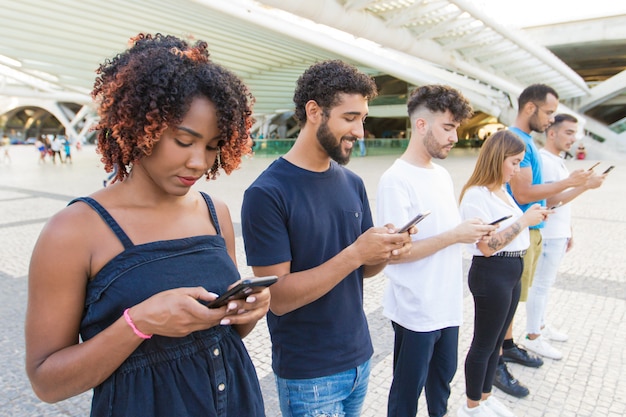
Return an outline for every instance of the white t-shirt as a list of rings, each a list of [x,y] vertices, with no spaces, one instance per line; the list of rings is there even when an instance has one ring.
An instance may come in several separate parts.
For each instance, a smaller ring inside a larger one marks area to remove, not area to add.
[[[497,231],[504,230],[524,214],[510,195],[506,191],[505,185],[502,187],[508,200],[508,204],[489,190],[486,186],[473,186],[467,189],[460,204],[461,217],[465,220],[472,218],[478,218],[482,220],[486,223],[496,220],[507,215],[512,215],[512,217],[501,222]],[[518,251],[528,249],[530,241],[528,228],[524,228],[510,243],[500,250],[496,252],[507,251]],[[482,252],[477,248],[475,244],[466,245],[468,252],[472,255],[483,256]]]
[[[418,332],[428,332],[462,324],[463,290],[462,245],[454,244],[430,256],[414,262],[389,265],[384,270],[388,283],[383,298],[383,314],[393,321],[410,330]],[[434,168],[420,168],[399,159],[382,175],[379,183],[377,199],[377,225],[391,223],[400,228],[417,214],[430,209],[431,214],[418,224],[418,233],[411,238],[416,241],[440,234],[457,226],[461,221],[453,190],[453,184],[449,173],[441,166],[434,164]]]
[[[571,207],[569,203],[555,209],[554,213],[549,216],[545,222],[541,232],[543,239],[571,238]],[[556,182],[569,177],[569,171],[566,167],[563,158],[553,154],[541,148],[540,153],[543,164],[542,174],[544,183]]]

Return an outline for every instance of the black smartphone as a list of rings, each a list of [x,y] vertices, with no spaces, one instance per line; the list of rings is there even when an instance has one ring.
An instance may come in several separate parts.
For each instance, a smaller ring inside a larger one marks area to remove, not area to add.
[[[255,287],[267,287],[273,284],[278,280],[278,276],[268,276],[264,277],[260,277],[248,278],[241,280],[241,282],[214,300],[206,304],[208,308],[218,308],[227,304],[230,300],[246,298],[251,293]]]
[[[397,233],[402,233],[406,232],[412,227],[419,223],[421,221],[432,212],[428,210],[424,212],[419,214],[412,219],[405,225],[401,228],[397,230]]]
[[[598,162],[596,163],[587,170],[590,171],[591,171],[601,163],[602,162]]]
[[[560,205],[561,207],[563,203],[562,202],[558,202],[557,204],[551,207],[550,206],[550,210],[553,210],[560,207]]]
[[[512,217],[512,215],[507,215],[489,223],[489,225],[495,225],[503,221]]]
[[[613,165],[609,166],[602,174],[603,175],[608,173],[616,167]]]

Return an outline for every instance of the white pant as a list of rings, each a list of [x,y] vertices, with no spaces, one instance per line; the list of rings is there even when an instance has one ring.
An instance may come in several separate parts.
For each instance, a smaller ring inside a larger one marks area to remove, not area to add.
[[[532,285],[529,290],[528,298],[526,303],[527,317],[527,334],[540,334],[542,326],[544,326],[544,317],[547,306],[549,290],[555,282],[559,266],[567,248],[568,238],[559,238],[557,239],[543,239],[542,246],[542,251],[537,264],[537,267]]]

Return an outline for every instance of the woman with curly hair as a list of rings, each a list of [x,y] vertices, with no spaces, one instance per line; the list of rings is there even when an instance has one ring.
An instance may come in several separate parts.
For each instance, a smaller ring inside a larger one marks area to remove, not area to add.
[[[140,35],[131,40],[130,48],[100,66],[92,95],[99,105],[98,150],[108,172],[118,167],[114,183],[86,197],[76,199],[49,220],[35,245],[30,265],[26,336],[26,369],[36,395],[47,403],[63,400],[94,388],[91,416],[264,416],[264,408],[256,372],[241,339],[248,334],[269,308],[269,291],[265,289],[219,308],[207,308],[205,304],[227,290],[239,277],[235,255],[234,231],[227,205],[202,193],[189,190],[202,177],[215,178],[220,168],[228,174],[240,164],[242,155],[249,152],[248,133],[251,123],[252,96],[237,76],[210,61],[205,41],[191,45],[175,36]]]

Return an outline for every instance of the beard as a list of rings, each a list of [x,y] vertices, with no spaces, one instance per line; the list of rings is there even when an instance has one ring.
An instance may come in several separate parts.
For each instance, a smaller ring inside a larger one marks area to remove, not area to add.
[[[424,145],[427,151],[432,158],[441,159],[445,159],[448,155],[450,151],[446,148],[450,146],[449,144],[442,146],[438,143],[433,134],[431,129],[429,128],[424,139]]]
[[[539,110],[536,110],[533,114],[529,120],[529,126],[530,130],[539,133],[544,133],[545,129],[544,126],[540,125],[538,121],[539,117],[539,113],[538,115]]]
[[[347,140],[356,141],[357,137],[347,136],[343,136],[338,142],[336,137],[333,135],[328,126],[327,121],[324,121],[317,130],[316,134],[318,141],[330,158],[341,165],[345,165],[350,161],[351,151],[346,153],[342,147],[342,141]]]

